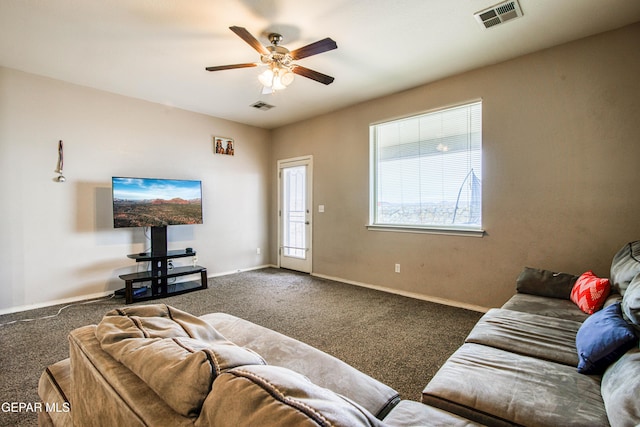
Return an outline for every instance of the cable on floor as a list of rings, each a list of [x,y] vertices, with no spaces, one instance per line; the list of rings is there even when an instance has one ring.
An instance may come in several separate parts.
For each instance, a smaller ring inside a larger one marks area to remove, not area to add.
[[[101,302],[109,299],[113,299],[115,296],[115,294],[111,294],[110,296],[104,297],[99,299],[76,303],[69,304],[60,308],[56,314],[39,317],[26,319],[20,319],[0,324],[0,327],[16,323],[23,322],[29,322],[38,320],[49,319],[54,318],[60,315],[62,311],[70,307],[81,305],[92,304],[92,303]]]

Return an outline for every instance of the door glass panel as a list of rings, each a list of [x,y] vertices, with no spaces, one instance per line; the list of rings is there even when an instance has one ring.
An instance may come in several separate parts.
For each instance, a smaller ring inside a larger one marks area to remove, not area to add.
[[[306,258],[306,201],[306,166],[296,166],[283,169],[283,243],[283,254],[287,256],[302,259]]]

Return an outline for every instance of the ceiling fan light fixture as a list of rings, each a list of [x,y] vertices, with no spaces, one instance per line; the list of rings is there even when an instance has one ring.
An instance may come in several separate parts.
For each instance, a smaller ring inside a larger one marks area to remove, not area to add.
[[[288,69],[283,69],[279,74],[280,82],[285,86],[289,85],[293,82],[295,74]]]
[[[293,82],[295,75],[287,67],[272,66],[258,76],[258,79],[264,87],[270,88],[274,91],[283,90]]]
[[[284,85],[280,79],[281,78],[275,77],[277,78],[274,78],[273,84],[271,87],[271,88],[274,92],[277,91],[286,89],[287,86]]]
[[[267,87],[271,87],[273,83],[274,78],[274,74],[272,70],[269,68],[262,73],[258,75],[258,79],[263,86]]]

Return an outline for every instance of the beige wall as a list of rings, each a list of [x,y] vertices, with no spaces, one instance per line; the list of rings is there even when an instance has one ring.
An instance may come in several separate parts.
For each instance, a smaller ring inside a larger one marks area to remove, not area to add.
[[[147,244],[141,230],[114,230],[111,225],[110,177],[118,174],[203,180],[205,225],[170,228],[169,248],[194,247],[210,275],[276,263],[276,160],[314,154],[314,206],[325,204],[326,213],[314,213],[314,273],[331,277],[457,303],[488,307],[500,305],[513,293],[515,277],[524,265],[578,273],[591,269],[606,277],[613,253],[627,241],[640,238],[640,198],[637,194],[640,182],[638,127],[640,115],[640,24],[478,70],[271,131],[107,93],[0,67],[0,237],[0,313],[110,292],[123,286],[117,276],[137,268],[125,255],[143,250]],[[484,152],[483,219],[487,235],[481,238],[368,231],[369,123],[479,98],[483,99]],[[236,138],[236,156],[213,156],[211,141],[213,134]],[[54,183],[58,139],[65,140],[65,184]],[[400,275],[393,272],[395,262],[403,265]]]
[[[209,275],[256,267],[268,264],[269,228],[269,131],[199,114],[107,93],[0,67],[0,237],[0,313],[109,292],[124,287],[117,275],[135,271],[136,265],[125,254],[141,252],[148,245],[141,229],[112,229],[111,176],[137,176],[203,180],[204,225],[169,227],[169,250],[191,246],[198,252],[199,264],[207,267]],[[236,139],[235,156],[214,155],[211,140],[214,135],[231,137]],[[58,139],[65,142],[65,184],[54,182]],[[263,248],[262,255],[257,255],[257,247]],[[177,259],[175,265],[190,261]]]
[[[275,168],[276,160],[310,154],[314,155],[314,273],[389,289],[484,307],[500,306],[514,293],[514,280],[524,265],[580,274],[589,269],[608,277],[611,257],[626,242],[640,238],[640,163],[640,129],[640,23],[635,25],[467,73],[275,130],[271,160],[272,182],[276,186]],[[483,102],[483,221],[486,234],[483,238],[368,231],[369,157],[369,123],[480,98]],[[276,263],[276,216],[271,219],[272,262]],[[401,274],[394,273],[394,263],[401,263]],[[318,204],[325,204],[325,213],[317,213]]]

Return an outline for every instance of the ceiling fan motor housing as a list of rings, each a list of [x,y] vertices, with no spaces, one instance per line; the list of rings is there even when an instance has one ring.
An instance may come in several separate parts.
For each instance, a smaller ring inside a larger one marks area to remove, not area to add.
[[[293,60],[288,49],[281,46],[274,45],[265,47],[271,52],[267,55],[261,55],[261,61],[266,64],[270,64],[274,63],[285,67],[289,67]]]

